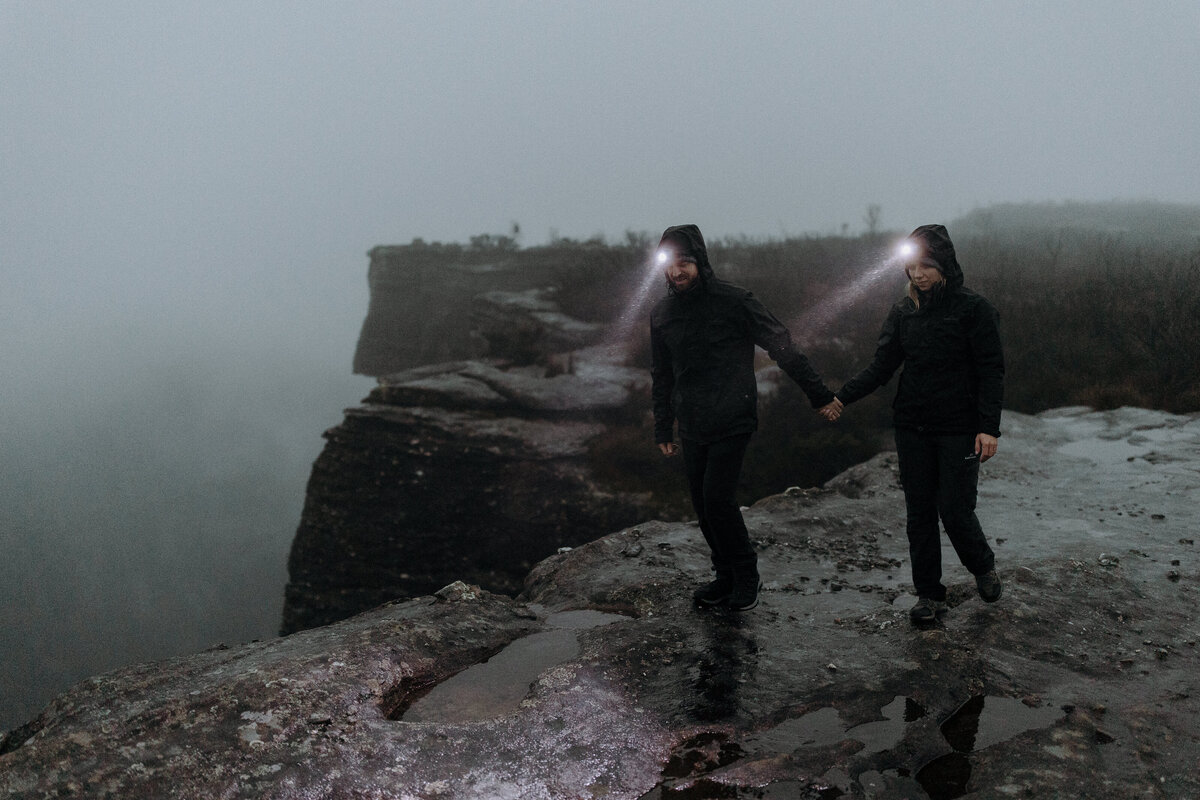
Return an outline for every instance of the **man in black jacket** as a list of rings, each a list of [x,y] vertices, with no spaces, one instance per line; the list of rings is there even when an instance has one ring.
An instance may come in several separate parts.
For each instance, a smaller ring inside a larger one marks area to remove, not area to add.
[[[757,393],[753,362],[755,345],[762,347],[803,390],[815,407],[826,407],[835,397],[792,342],[788,330],[748,291],[715,277],[701,232],[695,224],[669,227],[662,236],[657,256],[667,275],[668,293],[651,312],[652,388],[656,443],[664,455],[673,456],[681,450],[673,441],[676,421],[692,503],[710,551],[716,579],[695,591],[694,600],[701,606],[727,605],[733,610],[747,610],[756,606],[760,584],[756,555],[734,495],[746,448],[757,425]]]
[[[917,603],[909,613],[915,623],[932,623],[945,609],[946,588],[941,582],[941,545],[938,523],[939,516],[961,562],[975,576],[980,597],[990,603],[1001,596],[1002,586],[994,568],[994,556],[975,514],[979,465],[996,454],[1003,393],[1004,362],[996,310],[987,300],[964,286],[963,272],[945,226],[924,224],[912,232],[904,244],[912,250],[904,265],[910,281],[907,295],[891,308],[882,329],[873,362],[841,388],[827,418],[836,418],[842,404],[850,404],[882,386],[904,364],[893,406],[896,445],[907,513],[906,525]]]

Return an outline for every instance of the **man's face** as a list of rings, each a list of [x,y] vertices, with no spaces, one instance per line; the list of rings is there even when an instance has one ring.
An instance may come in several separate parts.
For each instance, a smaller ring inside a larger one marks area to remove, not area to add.
[[[665,268],[666,277],[677,292],[685,292],[692,288],[698,282],[699,276],[698,267],[696,263],[675,256],[668,263]]]

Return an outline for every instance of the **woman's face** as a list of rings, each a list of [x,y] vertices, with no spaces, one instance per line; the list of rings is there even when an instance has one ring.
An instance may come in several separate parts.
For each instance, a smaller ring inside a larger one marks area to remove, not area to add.
[[[922,292],[927,291],[937,284],[944,282],[944,277],[939,270],[918,260],[907,267],[908,276],[915,287]]]

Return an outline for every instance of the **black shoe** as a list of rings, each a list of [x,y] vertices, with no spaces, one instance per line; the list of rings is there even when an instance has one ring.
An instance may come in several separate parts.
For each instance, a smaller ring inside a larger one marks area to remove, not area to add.
[[[920,598],[916,604],[909,611],[911,621],[916,624],[929,624],[935,622],[939,616],[945,612],[947,607],[945,602],[936,600],[929,598]]]
[[[727,602],[733,590],[733,582],[731,572],[718,572],[715,579],[707,584],[695,590],[693,594],[693,599],[696,605],[708,607],[718,606]]]
[[[747,568],[735,569],[733,577],[733,589],[728,599],[728,605],[731,610],[738,611],[745,611],[755,608],[758,604],[758,596],[762,586],[759,574],[755,566],[751,566]]]
[[[991,603],[996,601],[1001,597],[1003,586],[995,570],[994,569],[986,573],[976,576],[976,583],[980,597],[987,603]]]
[[[758,582],[749,589],[744,589],[740,591],[736,590],[730,596],[728,602],[728,607],[734,611],[747,611],[756,607],[759,603],[758,594],[762,587],[761,582]]]

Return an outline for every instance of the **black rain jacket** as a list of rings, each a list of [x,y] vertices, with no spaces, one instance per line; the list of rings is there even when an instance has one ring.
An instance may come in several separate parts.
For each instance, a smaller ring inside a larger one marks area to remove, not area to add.
[[[787,328],[748,291],[715,277],[700,229],[693,224],[669,227],[663,234],[664,242],[673,238],[684,239],[697,261],[699,281],[693,288],[681,294],[672,289],[651,311],[652,393],[656,443],[673,442],[673,425],[677,419],[680,438],[704,444],[757,429],[757,386],[753,366],[755,344],[765,349],[787,375],[797,382],[816,408],[833,401],[833,395],[802,353],[796,351]]]
[[[892,306],[883,326],[872,363],[837,391],[837,397],[848,405],[887,383],[896,370],[904,364],[893,406],[895,426],[932,434],[985,433],[999,437],[1003,392],[1004,362],[996,310],[986,299],[963,286],[963,274],[945,226],[927,225],[917,228],[909,237],[924,245],[925,252],[937,262],[946,282],[923,296],[919,309],[908,296]]]

